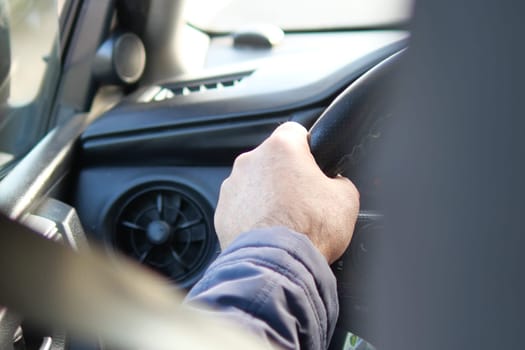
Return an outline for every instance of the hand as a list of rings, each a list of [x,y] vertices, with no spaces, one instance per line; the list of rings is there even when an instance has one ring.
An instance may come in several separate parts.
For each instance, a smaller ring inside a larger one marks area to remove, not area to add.
[[[277,226],[284,226],[306,235],[326,258],[330,264],[341,256],[350,242],[359,210],[359,193],[350,180],[340,176],[334,179],[326,177],[318,167],[309,149],[306,129],[297,123],[289,122],[278,127],[269,138],[254,150],[240,155],[235,161],[231,175],[223,182],[215,215],[215,227],[223,250],[240,234],[258,228]]]

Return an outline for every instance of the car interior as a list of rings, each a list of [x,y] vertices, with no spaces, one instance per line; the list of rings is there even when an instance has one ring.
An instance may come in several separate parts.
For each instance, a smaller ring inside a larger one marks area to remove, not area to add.
[[[280,123],[296,121],[310,130],[310,146],[317,163],[328,176],[344,175],[354,181],[361,195],[361,209],[351,245],[332,268],[337,280],[340,312],[330,349],[403,348],[434,348],[419,339],[432,339],[435,344],[455,344],[445,336],[443,343],[426,333],[408,334],[409,327],[426,324],[428,315],[438,315],[420,306],[429,300],[415,292],[428,289],[437,294],[447,282],[427,281],[426,271],[406,272],[418,266],[409,254],[420,256],[420,268],[433,253],[423,254],[430,243],[426,235],[405,237],[400,233],[395,243],[390,232],[444,229],[420,210],[459,208],[467,217],[472,213],[495,213],[488,208],[475,210],[476,195],[462,197],[451,205],[438,185],[431,185],[437,177],[448,179],[459,189],[478,184],[456,180],[467,178],[475,155],[457,150],[472,150],[480,143],[469,144],[460,136],[472,131],[474,143],[486,135],[460,118],[474,113],[467,101],[486,102],[472,85],[461,85],[460,73],[473,80],[493,62],[509,60],[505,47],[497,47],[498,54],[486,54],[487,42],[471,47],[465,44],[476,25],[492,16],[468,17],[467,10],[459,9],[446,25],[432,22],[432,14],[454,4],[419,1],[411,28],[412,3],[404,4],[404,15],[389,22],[310,29],[298,24],[283,29],[274,23],[252,23],[248,26],[205,28],[185,18],[185,9],[193,0],[61,0],[57,24],[58,38],[54,38],[42,80],[33,102],[15,105],[10,95],[17,93],[11,52],[17,53],[12,32],[20,20],[6,15],[8,8],[27,11],[46,2],[1,1],[6,24],[0,27],[0,200],[0,211],[10,219],[1,221],[17,220],[49,240],[81,252],[92,249],[102,252],[104,263],[118,265],[122,255],[153,272],[181,295],[191,288],[221,251],[212,221],[222,181],[229,176],[235,157],[258,146]],[[36,316],[36,326],[11,307],[0,308],[0,349],[110,349],[104,344],[127,345],[112,333],[92,342],[46,328],[44,316]],[[45,303],[46,287],[28,305],[17,301],[24,286],[15,286],[16,276],[37,276],[23,269],[34,257],[60,248],[27,238],[35,247],[18,253],[20,261],[9,263],[3,251],[2,288],[0,306],[6,299],[26,311]],[[439,293],[438,306],[470,305],[452,293]],[[395,317],[376,316],[387,311],[399,317],[406,314],[405,326],[384,326]],[[395,85],[402,71],[411,71],[419,83]],[[451,263],[463,264],[443,257],[440,271],[455,279]],[[130,278],[122,283],[141,292],[148,280]],[[442,330],[449,313],[430,320],[432,330]],[[466,65],[468,48],[487,60]],[[487,154],[495,153],[506,129],[495,135]],[[41,263],[43,280],[30,286],[44,285],[53,264]],[[411,217],[410,225],[402,225],[391,217],[396,213]],[[427,113],[435,117],[433,124],[413,117]],[[91,286],[78,275],[74,280],[89,293]],[[451,163],[464,172],[442,175]],[[456,54],[439,52],[456,41]],[[466,25],[463,36],[450,33],[461,25]],[[490,44],[498,43],[498,30],[493,28]],[[453,224],[456,217],[442,212],[446,223]],[[517,55],[502,71],[507,72],[521,56]],[[391,289],[388,302],[377,294]],[[498,133],[489,122],[478,127]],[[461,220],[464,233],[476,231]],[[428,86],[442,87],[451,81],[446,93]],[[399,305],[415,304],[413,313]],[[462,335],[479,334],[467,327]],[[475,272],[460,280],[466,285]],[[425,62],[435,64],[429,74]],[[409,146],[412,139],[425,146]],[[469,348],[458,335],[458,345]],[[454,131],[441,127],[448,121]],[[466,112],[451,122],[457,111]],[[490,110],[479,107],[479,116]],[[515,255],[510,251],[499,262]]]

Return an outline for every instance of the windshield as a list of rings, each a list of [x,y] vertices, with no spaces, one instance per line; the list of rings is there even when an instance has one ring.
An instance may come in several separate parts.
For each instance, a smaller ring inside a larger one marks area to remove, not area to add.
[[[189,23],[204,30],[212,32],[230,32],[248,25],[259,24],[272,24],[280,27],[285,30],[305,30],[351,28],[366,28],[383,27],[400,24],[407,21],[411,12],[412,0],[368,0],[364,1],[348,0],[270,0],[263,1],[249,0],[191,0],[186,2],[185,17]]]
[[[0,169],[26,153],[45,133],[52,104],[52,99],[58,79],[59,69],[58,49],[56,45],[58,34],[58,19],[57,3],[53,0],[0,0],[0,45],[2,49],[0,53],[0,66],[5,68],[0,73]],[[0,171],[0,179],[5,172]]]

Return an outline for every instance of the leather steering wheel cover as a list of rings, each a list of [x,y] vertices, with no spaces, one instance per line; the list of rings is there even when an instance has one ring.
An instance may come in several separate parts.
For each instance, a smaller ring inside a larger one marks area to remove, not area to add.
[[[368,134],[375,123],[387,114],[387,102],[385,96],[394,72],[402,55],[403,50],[387,58],[356,80],[337,97],[322,114],[310,129],[309,134],[310,149],[319,166],[327,176],[333,177],[342,172],[345,165],[352,160],[354,151],[364,137]]]

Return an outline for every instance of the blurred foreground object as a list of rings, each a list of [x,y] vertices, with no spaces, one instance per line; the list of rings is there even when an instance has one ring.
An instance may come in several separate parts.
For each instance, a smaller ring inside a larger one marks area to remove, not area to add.
[[[121,258],[109,258],[95,249],[90,253],[84,252],[78,254],[60,244],[50,241],[2,215],[0,219],[0,279],[2,287],[0,291],[0,303],[23,314],[26,318],[43,326],[64,329],[85,340],[100,337],[106,345],[130,349],[262,349],[255,340],[238,331],[235,325],[205,317],[186,306],[181,305],[181,295],[173,290],[166,281]]]
[[[516,33],[524,33],[523,3],[507,0],[497,2],[468,0],[464,2],[421,0],[416,3],[414,20],[411,26],[412,38],[396,87],[389,97],[395,101],[392,110],[395,115],[385,135],[386,140],[375,160],[384,181],[383,211],[385,215],[385,233],[372,275],[375,294],[373,314],[377,342],[372,342],[380,349],[514,349],[523,347],[522,331],[525,318],[523,298],[525,294],[523,240],[523,200],[525,193],[523,154],[525,147],[525,106],[523,102],[523,82],[525,78],[525,47],[516,39]]]

